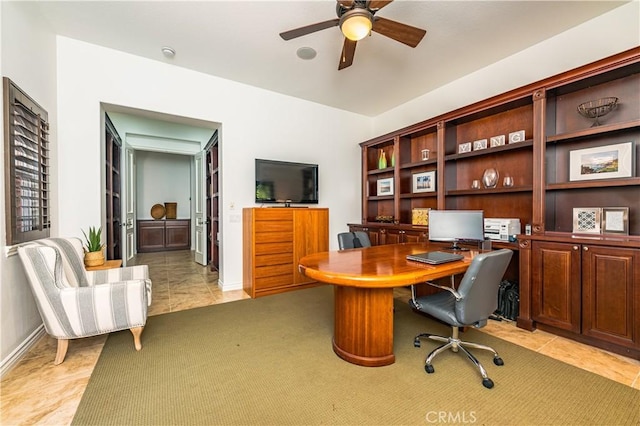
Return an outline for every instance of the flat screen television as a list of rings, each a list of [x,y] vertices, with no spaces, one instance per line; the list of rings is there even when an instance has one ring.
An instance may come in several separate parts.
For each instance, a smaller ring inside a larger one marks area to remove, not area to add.
[[[300,204],[318,204],[318,165],[301,163],[259,159],[255,159],[255,203],[284,203],[287,207],[293,203]]]
[[[452,242],[450,249],[457,250],[465,250],[458,245],[459,242],[468,241],[484,241],[484,219],[482,210],[429,210],[429,222],[428,229],[430,241],[437,241]]]

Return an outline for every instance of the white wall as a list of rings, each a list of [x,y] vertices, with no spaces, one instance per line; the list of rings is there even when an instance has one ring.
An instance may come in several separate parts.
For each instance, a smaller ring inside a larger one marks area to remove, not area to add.
[[[636,0],[595,18],[558,35],[437,89],[376,117],[374,124],[374,134],[381,135],[420,122],[473,103],[598,60],[640,45],[640,3]]]
[[[56,59],[55,36],[46,30],[46,24],[29,13],[31,5],[23,3],[1,1],[0,6],[0,52],[0,72],[3,77],[8,77],[47,111],[50,124],[50,135],[52,162],[56,161],[57,156],[56,147]],[[24,348],[23,343],[29,339],[42,323],[18,258],[13,249],[9,255],[10,247],[6,247],[4,172],[0,176],[0,272],[0,356],[2,372],[6,371]],[[52,206],[57,207],[56,192],[56,171],[52,169]],[[53,216],[53,232],[56,232],[58,215]],[[2,166],[4,171],[4,141],[0,146],[2,153]],[[3,123],[0,119],[0,129],[4,136]]]
[[[58,90],[59,138],[66,142],[60,146],[60,206],[72,205],[77,198],[83,199],[82,205],[61,215],[60,231],[63,235],[99,222],[102,197],[100,182],[100,104],[104,103],[221,123],[221,216],[222,220],[221,281],[224,289],[242,287],[242,236],[241,207],[254,206],[254,158],[258,157],[320,164],[320,206],[330,208],[330,236],[345,230],[347,222],[360,221],[360,154],[358,142],[371,137],[371,119],[365,117],[274,93],[63,37],[58,37]],[[331,238],[330,244],[337,248],[337,243]]]
[[[191,203],[190,199],[191,191],[191,166],[192,158],[188,156],[154,152],[136,151],[136,186],[137,190],[136,197],[137,219],[151,220],[151,209],[153,205],[168,202],[177,202],[177,219],[191,219]]]

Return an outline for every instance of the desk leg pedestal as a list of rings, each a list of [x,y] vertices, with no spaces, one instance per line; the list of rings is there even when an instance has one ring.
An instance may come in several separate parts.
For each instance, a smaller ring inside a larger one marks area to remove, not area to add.
[[[334,286],[335,310],[335,325],[333,343],[334,352],[343,359],[354,364],[365,366],[381,366],[393,364],[396,360],[393,351],[393,288],[363,288],[340,286]]]

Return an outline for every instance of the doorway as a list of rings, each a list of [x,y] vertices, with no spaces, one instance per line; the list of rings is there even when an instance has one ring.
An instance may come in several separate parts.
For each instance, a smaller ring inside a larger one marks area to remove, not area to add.
[[[110,180],[107,173],[103,173],[105,188],[112,198],[104,197],[103,222],[111,231],[106,234],[107,244],[113,246],[111,257],[130,261],[137,250],[137,221],[145,219],[154,219],[150,216],[152,205],[146,206],[141,195],[154,185],[153,176],[145,176],[145,168],[140,166],[140,158],[163,154],[168,158],[188,159],[188,182],[183,182],[178,194],[182,194],[182,216],[187,215],[190,221],[191,244],[189,248],[193,251],[205,249],[205,255],[199,259],[212,269],[219,270],[217,258],[212,263],[214,245],[220,232],[217,219],[214,226],[210,219],[213,212],[218,210],[217,204],[220,194],[218,185],[220,164],[218,130],[221,124],[189,118],[107,104],[103,104],[105,124],[104,156],[106,165],[108,140],[118,140],[120,170],[116,174],[120,181]],[[207,166],[202,174],[196,172],[195,159],[198,154],[211,156],[214,151],[217,167]],[[207,224],[207,231],[198,233],[197,239],[206,238],[203,243],[196,239],[197,211],[205,210],[205,219],[198,220]],[[206,206],[196,208],[197,192],[200,188],[207,189],[202,201],[208,201]],[[110,138],[106,135],[109,126],[116,136]],[[184,173],[184,161],[178,161],[181,165]],[[212,199],[216,200],[216,205],[210,204]],[[114,163],[110,160],[109,167]],[[210,173],[215,167],[215,173]]]

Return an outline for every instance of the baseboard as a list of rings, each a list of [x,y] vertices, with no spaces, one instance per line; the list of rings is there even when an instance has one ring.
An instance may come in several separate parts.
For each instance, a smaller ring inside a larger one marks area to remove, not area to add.
[[[218,286],[223,292],[227,291],[238,290],[242,290],[243,288],[243,284],[242,282],[230,283],[223,283],[220,279],[218,282]]]
[[[0,365],[0,379],[4,378],[5,374],[9,372],[24,356],[37,342],[45,333],[44,325],[42,324],[37,328],[11,353],[4,359],[2,361]]]

